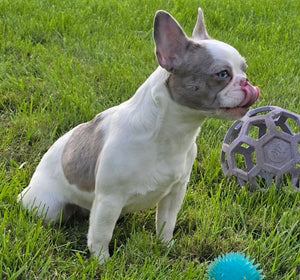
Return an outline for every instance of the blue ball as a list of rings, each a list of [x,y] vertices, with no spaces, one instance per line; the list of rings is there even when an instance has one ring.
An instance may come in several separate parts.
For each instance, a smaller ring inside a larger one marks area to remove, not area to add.
[[[208,280],[260,280],[265,278],[262,274],[261,276],[262,270],[257,270],[259,264],[253,265],[255,260],[250,261],[250,257],[245,257],[245,254],[231,252],[217,258],[211,263],[208,269]]]

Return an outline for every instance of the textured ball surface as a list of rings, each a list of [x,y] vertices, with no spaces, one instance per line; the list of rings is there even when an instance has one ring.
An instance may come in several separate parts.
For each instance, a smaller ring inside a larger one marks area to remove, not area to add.
[[[277,187],[291,185],[298,192],[300,188],[299,184],[300,170],[300,115],[274,106],[258,108],[249,112],[242,119],[235,122],[228,131],[223,142],[221,159],[223,172],[229,176],[235,176],[241,186],[245,186],[248,182],[254,188],[270,187],[274,182]]]
[[[250,261],[250,257],[245,257],[245,255],[240,253],[232,253],[234,252],[216,258],[210,265],[208,271],[208,279],[211,280],[260,280],[265,278],[261,274],[262,270],[257,270],[259,264],[253,265],[254,259]]]

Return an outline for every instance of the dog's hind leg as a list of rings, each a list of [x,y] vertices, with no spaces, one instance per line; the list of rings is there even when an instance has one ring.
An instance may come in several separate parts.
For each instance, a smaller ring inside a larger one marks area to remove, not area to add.
[[[30,211],[35,210],[38,216],[43,218],[47,222],[54,222],[60,219],[63,210],[67,204],[61,196],[53,191],[53,188],[51,189],[48,184],[41,185],[37,185],[35,181],[32,183],[19,194],[18,199],[22,204],[24,208]]]

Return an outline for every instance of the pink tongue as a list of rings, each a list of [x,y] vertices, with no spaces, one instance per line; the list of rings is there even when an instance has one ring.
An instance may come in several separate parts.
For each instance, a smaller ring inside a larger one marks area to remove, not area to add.
[[[248,81],[246,84],[241,87],[241,88],[245,93],[245,98],[241,103],[239,106],[240,107],[249,107],[255,103],[256,101],[260,96],[260,91],[258,87],[256,87],[252,86]]]

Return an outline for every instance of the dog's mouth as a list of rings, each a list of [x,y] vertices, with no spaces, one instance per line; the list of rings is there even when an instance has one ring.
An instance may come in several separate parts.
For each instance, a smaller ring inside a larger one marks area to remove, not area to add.
[[[260,91],[258,87],[256,87],[252,86],[248,81],[246,84],[241,87],[242,91],[244,91],[245,95],[245,99],[240,103],[238,107],[244,107],[248,108],[254,104],[258,99],[260,96]]]
[[[239,118],[245,115],[249,109],[249,107],[253,105],[258,99],[260,96],[260,91],[258,87],[256,87],[252,86],[249,82],[246,82],[245,84],[241,86],[241,90],[245,93],[245,96],[243,100],[238,106],[231,108],[224,108],[221,110],[230,115],[234,118]]]

